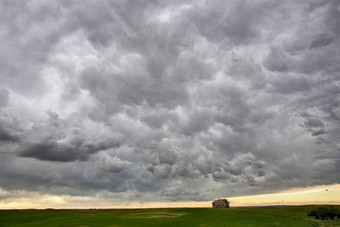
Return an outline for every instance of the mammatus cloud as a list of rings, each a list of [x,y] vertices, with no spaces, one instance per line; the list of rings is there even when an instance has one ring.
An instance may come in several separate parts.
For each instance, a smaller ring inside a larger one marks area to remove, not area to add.
[[[80,2],[58,1],[31,1],[27,2],[5,1],[0,2],[0,67],[0,186],[4,191],[23,190],[53,194],[90,196],[100,193],[117,193],[120,197],[137,201],[201,201],[219,197],[275,192],[293,187],[340,183],[338,171],[340,164],[339,148],[340,56],[340,3],[336,1],[287,1],[281,2],[264,1],[150,1],[146,2],[124,1],[84,1]]]

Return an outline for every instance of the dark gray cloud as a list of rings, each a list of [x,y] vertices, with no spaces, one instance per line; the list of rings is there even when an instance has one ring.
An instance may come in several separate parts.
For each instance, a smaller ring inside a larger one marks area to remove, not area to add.
[[[94,195],[98,193],[117,193],[122,198],[129,198],[140,202],[151,201],[209,200],[216,197],[274,192],[293,187],[340,183],[337,171],[340,165],[339,144],[340,50],[340,2],[332,0],[293,1],[278,2],[260,0],[256,1],[150,1],[146,2],[124,1],[84,1],[80,2],[60,1],[31,1],[23,3],[18,1],[1,1],[0,6],[0,68],[0,187],[5,190],[33,190],[51,194]]]

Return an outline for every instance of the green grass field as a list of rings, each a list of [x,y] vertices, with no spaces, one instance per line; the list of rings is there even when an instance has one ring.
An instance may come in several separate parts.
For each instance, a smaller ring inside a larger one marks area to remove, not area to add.
[[[306,214],[310,211],[316,209],[317,206],[295,206],[291,207],[272,207],[250,208],[236,208],[224,209],[202,208],[151,209],[133,209],[91,210],[0,210],[0,226],[91,226],[300,226],[340,226],[340,218],[333,220],[317,220],[313,217],[308,217]]]

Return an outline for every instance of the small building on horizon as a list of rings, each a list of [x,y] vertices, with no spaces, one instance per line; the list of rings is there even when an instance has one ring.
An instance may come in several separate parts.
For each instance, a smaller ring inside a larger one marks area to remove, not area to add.
[[[230,204],[229,206],[230,202],[226,199],[217,199],[212,202],[212,207],[215,208],[230,208]]]

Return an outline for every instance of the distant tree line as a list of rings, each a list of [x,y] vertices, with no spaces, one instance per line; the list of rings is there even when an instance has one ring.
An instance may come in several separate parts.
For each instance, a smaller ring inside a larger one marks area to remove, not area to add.
[[[338,209],[334,206],[332,205],[327,208],[328,207],[319,207],[315,210],[310,211],[307,215],[310,216],[315,216],[317,220],[318,219],[329,219],[334,220],[335,217],[340,218],[340,214],[339,209]]]

